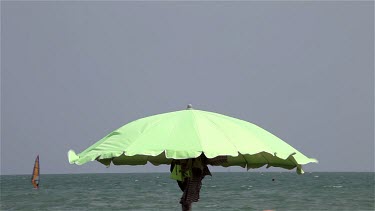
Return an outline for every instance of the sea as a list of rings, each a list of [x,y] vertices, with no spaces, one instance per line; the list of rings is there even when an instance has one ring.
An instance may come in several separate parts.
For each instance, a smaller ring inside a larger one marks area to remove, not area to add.
[[[375,176],[373,172],[363,173],[331,173],[315,172],[298,175],[294,172],[213,172],[211,176],[204,178],[199,202],[193,204],[192,210],[208,211],[221,210],[227,211],[244,210],[262,211],[267,210],[283,211],[326,210],[374,211],[374,190]],[[170,179],[169,173],[125,173],[121,174],[67,174],[61,175],[53,174],[40,176],[40,189],[33,189],[31,184],[29,175],[1,175],[1,210],[23,210],[27,211],[38,210],[74,210],[124,210],[157,211],[182,210],[179,201],[182,194],[175,180]]]

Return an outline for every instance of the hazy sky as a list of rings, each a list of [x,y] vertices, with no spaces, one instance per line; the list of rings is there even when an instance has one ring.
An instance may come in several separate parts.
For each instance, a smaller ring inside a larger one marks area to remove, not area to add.
[[[40,154],[42,173],[124,172],[145,171],[167,171],[167,167],[139,166],[112,166],[108,169],[98,162],[93,162],[80,166],[68,164],[67,153],[70,148],[80,152],[112,131],[129,122],[150,115],[184,109],[189,102],[197,109],[220,113],[252,122],[275,134],[308,156],[317,158],[321,163],[304,165],[305,171],[374,171],[374,2],[133,2],[7,2],[1,1],[1,174],[30,174],[36,154]]]

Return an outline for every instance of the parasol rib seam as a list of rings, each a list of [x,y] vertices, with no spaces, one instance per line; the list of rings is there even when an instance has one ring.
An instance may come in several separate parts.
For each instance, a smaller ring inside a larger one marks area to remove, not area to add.
[[[260,153],[263,158],[267,161],[267,167],[271,166],[269,161],[263,154],[263,152]]]
[[[246,164],[246,168],[248,169],[250,168],[248,168],[249,164],[245,157],[242,153],[238,152],[243,158],[245,160]]]
[[[243,130],[247,130],[250,128],[247,126],[245,126],[239,123],[238,121],[245,122],[245,123],[254,125],[258,127],[258,126],[252,123],[244,121],[245,120],[242,120],[231,118],[227,116],[222,115],[210,112],[206,112],[208,113],[205,113],[205,115],[207,114],[212,115],[216,117],[223,117],[227,119],[235,120],[237,121],[233,121],[233,124],[242,129]],[[258,135],[255,135],[257,139],[259,139]],[[264,148],[266,148],[265,144],[264,146],[263,144]],[[253,153],[256,154],[258,153]],[[248,152],[247,154],[249,154]]]
[[[96,144],[98,145],[92,145],[96,147],[97,147],[101,145],[107,140],[108,140],[109,137],[114,136],[121,134],[121,133],[118,132],[119,129],[121,129],[121,127],[117,129],[108,135],[101,139],[100,143]],[[152,123],[151,128],[161,121],[163,121],[163,119],[161,119],[157,120],[158,121]],[[127,148],[131,146],[134,142],[136,142],[137,139],[133,141],[127,146]],[[91,149],[86,149],[88,150],[87,152],[90,152],[93,150]],[[86,150],[82,152],[79,154],[84,153],[87,151]],[[104,154],[99,154],[98,157],[99,157]],[[114,135],[113,135],[114,133],[119,133]],[[128,138],[127,140],[130,142],[130,141]],[[125,155],[125,151],[124,149],[124,153]]]
[[[193,124],[194,122],[193,126],[194,124],[194,130],[195,130],[199,140],[199,142],[198,142],[200,146],[200,148],[202,151],[201,153],[205,153],[203,151],[203,148],[201,142],[201,136],[199,130],[197,128],[196,121],[197,123],[196,118],[194,112],[195,111],[190,112],[192,113],[192,118],[194,119]]]
[[[217,128],[217,130],[221,132],[227,139],[230,144],[236,149],[237,153],[239,153],[239,151],[237,147],[235,147],[237,146],[233,144],[231,140],[230,142],[231,139],[223,132],[222,131],[224,130],[220,130],[222,129],[213,121],[208,117],[207,117],[205,113],[201,113],[204,114],[201,116],[203,116],[213,125]]]
[[[169,132],[168,137],[170,137],[173,132],[173,131],[176,126],[176,124],[173,124],[173,125]],[[167,153],[168,155],[167,150],[167,149],[164,149],[165,156],[167,159]]]
[[[152,124],[152,128],[155,127],[156,123],[162,122],[163,121],[168,120],[175,116],[177,112],[172,112],[169,114],[174,114],[168,117],[169,118],[165,118],[158,120],[157,121],[157,122]],[[137,141],[140,136],[138,136],[138,138],[137,138],[130,143],[127,147],[129,149],[133,143],[135,143]],[[149,128],[148,131],[150,131]],[[141,153],[140,155],[142,155]]]

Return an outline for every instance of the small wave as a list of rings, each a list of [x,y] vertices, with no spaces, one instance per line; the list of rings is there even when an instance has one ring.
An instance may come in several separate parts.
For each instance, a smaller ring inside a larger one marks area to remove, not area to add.
[[[208,208],[213,207],[217,207],[217,205],[207,205],[204,207]]]
[[[341,188],[344,186],[338,185],[335,185],[331,186],[322,186],[325,188]]]

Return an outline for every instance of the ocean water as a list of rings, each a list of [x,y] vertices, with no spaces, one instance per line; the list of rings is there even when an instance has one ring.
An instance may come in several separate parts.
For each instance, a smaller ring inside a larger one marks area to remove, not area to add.
[[[193,204],[193,210],[209,211],[224,210],[275,210],[280,211],[301,210],[351,210],[374,210],[374,173],[306,173],[302,175],[298,175],[294,172],[265,172],[213,173],[212,177],[208,176],[204,179],[199,202]],[[1,175],[1,210],[119,210],[181,210],[179,200],[182,194],[176,182],[169,178],[169,173],[133,173],[131,174],[82,174],[60,175],[41,175],[40,190],[33,189],[28,175]]]

